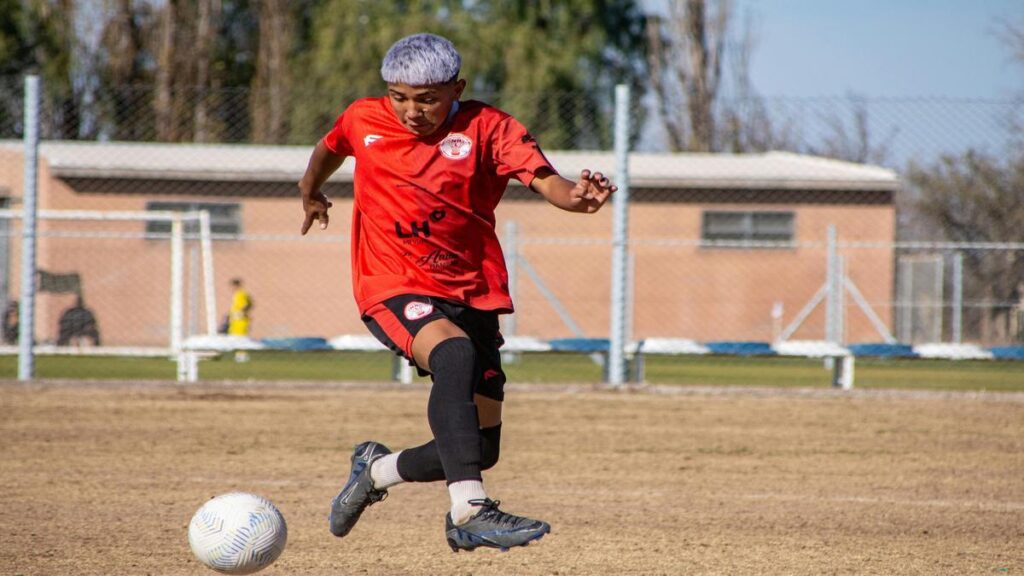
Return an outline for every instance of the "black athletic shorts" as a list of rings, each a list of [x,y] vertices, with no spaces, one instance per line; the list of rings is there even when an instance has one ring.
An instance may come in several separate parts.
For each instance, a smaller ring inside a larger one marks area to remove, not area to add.
[[[498,313],[478,310],[459,303],[435,297],[412,295],[398,295],[371,307],[367,310],[362,319],[371,333],[392,351],[408,360],[411,365],[416,366],[421,377],[430,374],[426,368],[416,365],[411,349],[413,339],[422,327],[437,319],[446,318],[464,331],[474,344],[479,359],[474,392],[498,401],[503,401],[506,377],[501,366],[500,348],[504,342],[499,328]]]

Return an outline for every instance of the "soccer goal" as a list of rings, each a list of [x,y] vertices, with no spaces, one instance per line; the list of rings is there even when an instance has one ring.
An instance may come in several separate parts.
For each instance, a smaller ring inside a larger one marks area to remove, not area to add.
[[[208,212],[39,210],[35,235],[35,266],[30,283],[22,282],[22,246],[31,233],[24,229],[21,210],[0,210],[0,303],[5,311],[15,310],[25,302],[24,286],[30,287],[34,319],[34,353],[108,355],[177,356],[187,336],[217,332],[217,316],[210,218]],[[5,314],[3,352],[17,353],[17,339],[10,338],[19,328],[10,326],[19,315]]]

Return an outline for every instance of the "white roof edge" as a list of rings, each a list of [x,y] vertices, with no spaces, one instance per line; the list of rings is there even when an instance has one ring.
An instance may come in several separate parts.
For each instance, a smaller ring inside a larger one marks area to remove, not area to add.
[[[192,144],[62,141],[47,141],[40,144],[40,155],[45,158],[56,176],[67,178],[131,178],[185,180],[292,182],[299,180],[304,171],[313,146],[281,146],[234,144]],[[754,154],[678,153],[633,153],[630,157],[630,182],[633,187],[673,188],[807,190],[863,190],[892,191],[900,188],[900,180],[895,171],[887,168],[789,152],[774,151]],[[600,170],[614,178],[616,161],[613,152],[573,151],[546,151],[554,167],[569,177],[582,169]],[[334,175],[333,181],[351,181],[354,162],[349,161]],[[0,141],[0,149],[23,150],[22,141]]]

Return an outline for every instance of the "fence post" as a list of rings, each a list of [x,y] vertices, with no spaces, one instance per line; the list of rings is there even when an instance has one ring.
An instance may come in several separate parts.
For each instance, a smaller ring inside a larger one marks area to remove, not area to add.
[[[840,343],[840,335],[841,293],[841,265],[839,261],[837,243],[837,231],[834,224],[829,224],[827,231],[826,295],[825,301],[826,312],[825,340],[835,343]]]
[[[953,254],[952,273],[953,277],[952,281],[953,299],[952,305],[951,332],[952,343],[958,344],[962,343],[962,323],[963,301],[963,253],[958,251]]]
[[[502,243],[508,277],[508,291],[513,302],[518,302],[518,274],[519,260],[518,223],[514,220],[510,220],[505,223],[504,234],[504,239]],[[506,338],[516,335],[517,329],[516,314],[507,314],[502,317],[503,324],[502,329],[503,334]],[[520,353],[504,351],[501,355],[502,361],[509,364],[520,361]]]
[[[40,94],[40,78],[35,75],[29,75],[25,77],[24,96],[24,181],[23,200],[21,280],[19,318],[19,351],[18,380],[25,381],[33,379],[34,374],[35,306],[36,284],[36,240],[38,181],[39,116]]]
[[[629,176],[630,90],[628,85],[620,84],[615,88],[615,119],[614,142],[616,162],[615,179],[618,190],[613,196],[613,226],[610,325],[609,362],[607,372],[609,385],[620,386],[625,382],[625,364],[624,360],[626,312],[628,202],[629,198]]]
[[[511,220],[505,223],[503,247],[508,278],[508,290],[513,302],[517,302],[519,248],[518,243],[518,222]],[[516,321],[515,314],[508,314],[503,317],[504,322],[503,331],[506,336],[514,336],[516,332]]]
[[[203,271],[207,334],[212,335],[217,334],[218,318],[216,310],[216,293],[214,275],[211,223],[209,211],[203,209],[199,214],[199,224]]]
[[[170,333],[169,345],[173,354],[178,355],[182,354],[184,297],[183,275],[184,267],[183,260],[184,246],[183,219],[180,213],[175,213],[171,222],[171,236],[170,240],[171,256],[171,289],[169,329]]]

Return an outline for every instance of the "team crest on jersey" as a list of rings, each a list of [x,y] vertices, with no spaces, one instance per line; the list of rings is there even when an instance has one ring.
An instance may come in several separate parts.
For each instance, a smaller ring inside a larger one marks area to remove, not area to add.
[[[439,145],[439,149],[444,156],[450,159],[456,160],[468,157],[471,151],[472,143],[468,137],[462,134],[456,133],[448,135]]]
[[[423,318],[430,314],[433,310],[432,304],[425,302],[418,302],[414,301],[409,303],[405,306],[404,313],[405,316],[408,320],[413,321]]]

